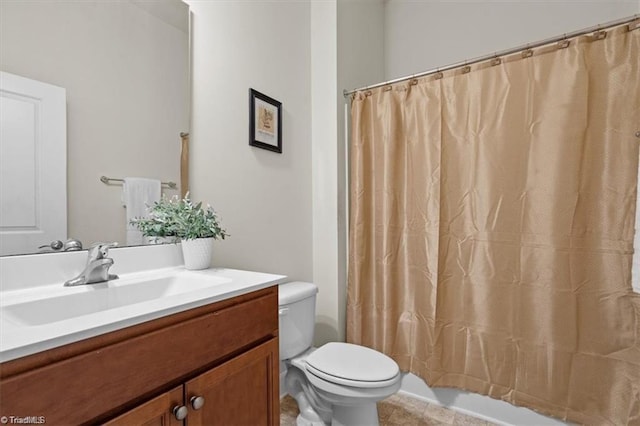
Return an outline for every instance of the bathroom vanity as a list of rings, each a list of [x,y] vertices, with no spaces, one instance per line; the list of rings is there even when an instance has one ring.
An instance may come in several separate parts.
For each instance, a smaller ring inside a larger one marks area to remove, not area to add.
[[[282,276],[224,269],[193,273],[175,268],[160,273],[178,276],[184,286],[185,278],[217,278],[210,287],[113,308],[92,314],[62,319],[50,324],[34,324],[38,320],[30,318],[21,323],[9,308],[24,306],[27,313],[25,296],[12,294],[2,300],[2,362],[0,366],[0,416],[30,417],[51,424],[89,424],[104,423],[114,425],[148,424],[231,425],[238,424],[279,425],[278,306],[278,282],[282,282]],[[107,288],[74,289],[80,296],[98,294]],[[49,342],[38,338],[39,329],[51,328]],[[121,287],[137,285],[124,274]],[[85,329],[68,333],[72,324]],[[60,334],[56,337],[53,329],[65,329]],[[59,346],[64,340],[75,340]],[[116,288],[115,280],[110,286]]]

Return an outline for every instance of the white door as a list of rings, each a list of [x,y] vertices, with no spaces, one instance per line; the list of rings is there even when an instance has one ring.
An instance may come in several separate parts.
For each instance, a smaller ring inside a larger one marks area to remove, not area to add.
[[[66,89],[4,72],[0,72],[0,255],[37,252],[39,246],[47,244],[54,240],[65,240],[67,236],[66,191]]]

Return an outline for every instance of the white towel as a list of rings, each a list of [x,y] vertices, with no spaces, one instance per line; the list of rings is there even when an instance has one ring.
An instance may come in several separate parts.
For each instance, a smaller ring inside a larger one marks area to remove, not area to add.
[[[148,206],[151,207],[153,203],[160,200],[161,194],[161,181],[154,179],[128,177],[124,179],[123,190],[123,202],[126,209],[126,217],[127,245],[142,245],[148,243],[136,226],[131,224],[130,220],[137,217],[148,217]]]

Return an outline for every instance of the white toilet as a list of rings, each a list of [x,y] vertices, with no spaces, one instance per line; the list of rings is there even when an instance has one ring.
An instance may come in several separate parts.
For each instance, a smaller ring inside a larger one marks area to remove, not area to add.
[[[299,282],[292,282],[279,285],[279,331],[281,376],[284,372],[284,390],[297,401],[300,413],[297,419],[297,426],[318,425],[346,426],[361,425],[373,426],[378,425],[377,402],[397,392],[400,387],[401,374],[398,365],[389,357],[377,351],[358,345],[334,342],[326,344],[316,349],[311,347],[313,338],[315,322],[315,306],[317,287],[311,283]]]

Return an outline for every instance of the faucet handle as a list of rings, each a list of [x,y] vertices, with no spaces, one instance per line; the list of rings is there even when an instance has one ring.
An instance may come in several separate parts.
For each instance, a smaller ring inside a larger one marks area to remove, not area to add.
[[[117,247],[119,243],[115,242],[106,243],[104,242],[99,242],[91,245],[88,255],[89,255],[89,262],[100,259],[106,258],[108,255],[108,251],[110,248]]]

